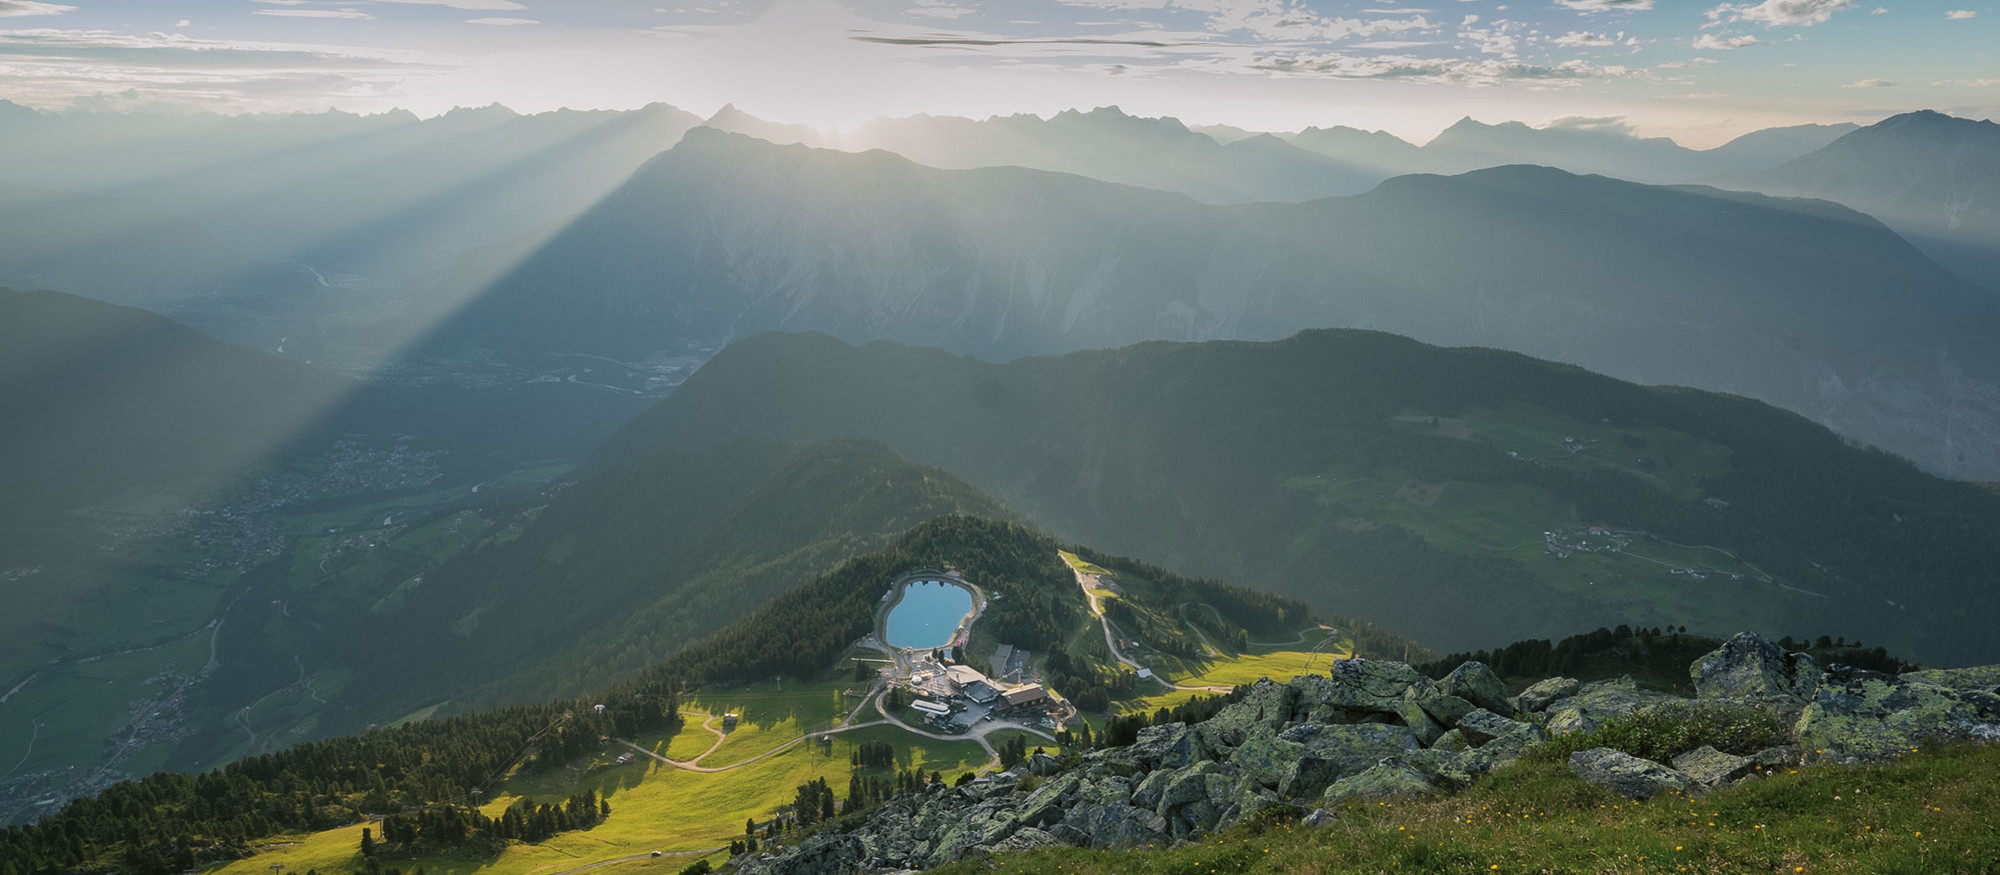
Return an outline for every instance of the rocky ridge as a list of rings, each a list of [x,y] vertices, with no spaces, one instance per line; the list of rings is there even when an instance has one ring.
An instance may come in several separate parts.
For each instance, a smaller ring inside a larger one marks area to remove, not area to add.
[[[1656,709],[1762,708],[1791,726],[1790,744],[1734,753],[1703,745],[1661,764],[1603,746],[1573,753],[1567,765],[1582,779],[1635,799],[1671,792],[1692,794],[1753,777],[1762,769],[1807,761],[1872,762],[1936,741],[2000,741],[2000,667],[1919,671],[1896,676],[1839,666],[1823,669],[1805,654],[1790,654],[1756,634],[1744,632],[1690,666],[1693,700],[1642,690],[1630,678],[1589,683],[1560,678],[1542,681],[1509,698],[1501,680],[1483,664],[1469,661],[1438,682],[1399,662],[1359,659],[1341,661],[1326,675],[1303,675],[1281,684],[1265,678],[1207,722],[1150,726],[1130,746],[1097,750],[1067,761],[1040,753],[1018,768],[955,787],[935,786],[887,802],[855,830],[818,832],[779,852],[737,857],[738,872],[794,875],[924,869],[975,854],[999,853],[1059,844],[1113,848],[1185,843],[1261,816],[1302,813],[1306,824],[1325,823],[1351,801],[1456,792],[1556,735],[1591,731],[1607,720]]]

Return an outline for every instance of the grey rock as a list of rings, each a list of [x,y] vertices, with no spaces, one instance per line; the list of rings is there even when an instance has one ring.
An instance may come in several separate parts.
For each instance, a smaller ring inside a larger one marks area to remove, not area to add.
[[[1540,712],[1556,702],[1574,695],[1582,689],[1582,683],[1576,679],[1557,677],[1537,682],[1521,692],[1516,698],[1518,710],[1526,712]]]
[[[1304,745],[1307,751],[1329,762],[1335,770],[1335,780],[1365,770],[1386,758],[1420,750],[1422,746],[1413,731],[1403,725],[1382,723],[1361,723],[1332,725],[1302,724],[1288,728],[1278,737]]]
[[[1985,666],[1954,669],[1930,669],[1906,672],[1899,676],[1904,680],[1925,683],[1964,692],[2000,693],[2000,665]]]
[[[1273,683],[1268,679],[1262,679],[1252,686],[1243,699],[1225,707],[1212,718],[1199,724],[1195,730],[1205,747],[1212,752],[1225,752],[1239,745],[1257,729],[1274,730],[1290,721],[1299,692],[1295,687]]]
[[[1479,710],[1479,706],[1468,700],[1445,692],[1435,685],[1414,685],[1406,692],[1403,706],[1405,710],[1412,704],[1443,728],[1453,728],[1465,715]]]
[[[1261,786],[1267,788],[1276,788],[1284,777],[1308,750],[1303,744],[1269,735],[1253,734],[1231,752],[1230,761],[1242,770],[1244,774]]]
[[[1294,800],[1318,797],[1329,786],[1340,778],[1338,767],[1334,762],[1316,754],[1308,753],[1295,762],[1290,770],[1278,785],[1277,792],[1280,798]]]
[[[1407,665],[1393,661],[1354,658],[1336,661],[1325,678],[1301,685],[1300,707],[1313,722],[1333,723],[1364,719],[1369,715],[1393,716],[1398,714],[1400,701],[1411,686],[1430,683],[1429,679]],[[1309,690],[1313,698],[1302,698]]]
[[[1470,713],[1459,720],[1456,729],[1472,747],[1478,747],[1486,744],[1494,739],[1535,728],[1530,724],[1512,720],[1491,711],[1481,709]]]
[[[1483,663],[1476,661],[1466,661],[1453,670],[1441,683],[1444,693],[1467,701],[1487,710],[1505,716],[1511,716],[1514,712],[1512,705],[1508,703],[1505,683]]]
[[[1646,707],[1658,704],[1685,701],[1674,697],[1640,689],[1630,676],[1618,679],[1584,684],[1576,693],[1548,706],[1546,729],[1553,735],[1592,731],[1606,719],[1630,715]]]
[[[1022,828],[989,849],[996,853],[1025,851],[1062,844],[1051,834],[1035,828]]]
[[[1316,808],[1306,814],[1301,820],[1301,825],[1309,827],[1321,827],[1333,824],[1337,818],[1333,811],[1326,808]]]
[[[1400,759],[1390,758],[1363,772],[1343,779],[1328,788],[1322,800],[1322,806],[1331,809],[1339,805],[1355,801],[1371,801],[1396,797],[1431,795],[1438,791],[1427,775]]]
[[[1458,729],[1454,729],[1445,733],[1432,745],[1433,749],[1446,752],[1463,752],[1471,749],[1471,745],[1464,732]]]
[[[1926,742],[1971,740],[2000,741],[2000,697],[1914,681],[1875,672],[1839,667],[1827,673],[1795,726],[1796,736],[1811,756],[1874,761],[1888,759],[1920,747]]]
[[[1440,725],[1411,695],[1407,695],[1399,706],[1398,716],[1405,726],[1409,727],[1422,744],[1429,745],[1442,735],[1447,727]]]
[[[1148,809],[1157,809],[1168,785],[1178,774],[1177,770],[1161,769],[1148,774],[1133,791],[1130,801],[1133,805]]]
[[[1673,768],[1706,787],[1715,787],[1738,779],[1755,771],[1758,765],[1755,760],[1722,752],[1708,745],[1703,746],[1675,757],[1672,762]]]
[[[1041,777],[1051,776],[1061,770],[1061,760],[1045,753],[1038,753],[1031,756],[1027,763],[1029,773]]]
[[[1719,700],[1770,707],[1789,719],[1795,718],[1812,698],[1820,681],[1821,669],[1810,655],[1802,653],[1787,654],[1776,644],[1750,631],[1732,637],[1716,650],[1698,659],[1690,668],[1698,699],[1709,701]]]
[[[1569,760],[1569,768],[1584,781],[1602,787],[1627,798],[1644,799],[1670,792],[1691,793],[1701,789],[1691,778],[1666,766],[1609,748],[1600,747],[1573,753]]]

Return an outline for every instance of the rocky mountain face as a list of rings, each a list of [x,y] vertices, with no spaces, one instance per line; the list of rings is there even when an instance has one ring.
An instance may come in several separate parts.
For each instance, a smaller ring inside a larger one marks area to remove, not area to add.
[[[1942,263],[2000,292],[2000,123],[1951,117],[1931,110],[1895,116],[1842,137],[1823,148],[1794,159],[1750,180],[1759,191],[1831,199],[1875,216],[1902,233]]]
[[[1535,167],[1503,167],[1454,177],[1402,176],[1360,197],[1216,208],[1174,195],[1013,168],[941,172],[880,152],[859,155],[786,147],[700,128],[543,247],[493,251],[464,263],[446,300],[469,301],[431,340],[431,349],[485,348],[516,357],[575,352],[633,361],[773,329],[826,331],[855,342],[886,338],[995,359],[1157,340],[1276,339],[1306,327],[1372,327],[1439,344],[1495,346],[1585,367],[1627,380],[1734,392],[1785,407],[1950,476],[2000,480],[2000,352],[1988,341],[2000,327],[2000,300],[1936,265],[1874,220],[1828,204],[1688,188],[1653,187]]]
[[[938,786],[891,801],[852,832],[821,831],[774,853],[737,857],[738,873],[797,875],[922,869],[965,857],[1061,844],[1107,848],[1196,841],[1276,808],[1304,812],[1307,825],[1328,822],[1353,801],[1454,792],[1551,738],[1592,730],[1605,720],[1637,714],[1720,708],[1764,710],[1790,727],[1781,743],[1752,750],[1718,750],[1705,744],[1658,763],[1603,746],[1572,753],[1567,764],[1578,777],[1633,799],[1669,793],[1695,794],[1807,759],[1859,762],[1884,759],[1928,741],[2000,740],[2000,666],[1891,676],[1836,666],[1823,670],[1807,657],[1746,632],[1690,666],[1696,696],[1683,698],[1638,689],[1630,680],[1585,684],[1553,677],[1512,696],[1486,666],[1470,661],[1436,682],[1397,662],[1342,660],[1326,675],[1302,675],[1282,684],[1265,679],[1206,723],[1151,726],[1129,747],[1096,750],[1071,761],[1040,755],[1014,770],[954,788]]]

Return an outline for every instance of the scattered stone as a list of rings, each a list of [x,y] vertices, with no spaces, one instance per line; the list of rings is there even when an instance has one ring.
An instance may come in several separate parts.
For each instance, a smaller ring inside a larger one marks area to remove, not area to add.
[[[1733,637],[1716,650],[1698,659],[1690,668],[1698,699],[1705,701],[1720,700],[1770,707],[1788,719],[1795,719],[1813,697],[1822,672],[1815,659],[1804,653],[1787,654],[1776,644],[1753,632],[1743,632]]]
[[[1359,774],[1340,780],[1327,790],[1321,804],[1328,808],[1354,800],[1376,800],[1397,797],[1429,795],[1438,791],[1424,774],[1399,759],[1391,758]]]
[[[1431,747],[1436,750],[1450,752],[1462,752],[1470,750],[1472,746],[1463,731],[1458,729],[1453,729],[1440,737]]]
[[[1813,756],[1867,761],[1888,759],[1913,750],[1927,742],[1950,740],[2000,741],[2000,697],[1908,680],[1894,676],[1841,666],[1827,673],[1796,725],[1797,738]]]
[[[1650,705],[1677,700],[1673,697],[1640,689],[1632,678],[1627,676],[1619,679],[1584,684],[1575,694],[1551,705],[1547,710],[1546,730],[1553,735],[1592,731],[1606,719],[1630,715]]]
[[[1674,757],[1672,767],[1705,787],[1713,788],[1736,780],[1755,771],[1758,765],[1757,760],[1725,753],[1707,745]]]
[[[1491,711],[1480,709],[1467,715],[1459,721],[1455,730],[1463,735],[1467,743],[1474,747],[1482,746],[1495,739],[1535,728],[1530,724],[1512,720]]]
[[[1441,682],[1444,693],[1470,702],[1489,711],[1505,716],[1514,715],[1514,708],[1508,703],[1505,684],[1498,676],[1482,663],[1477,661],[1467,661],[1456,668]]]
[[[1525,712],[1541,712],[1556,702],[1574,695],[1582,689],[1582,683],[1575,679],[1558,677],[1544,680],[1531,685],[1515,698],[1518,710]]]
[[[1953,669],[1930,669],[1906,672],[1899,676],[1904,680],[1930,684],[1964,692],[2000,693],[2000,665]]]
[[[1569,769],[1584,781],[1602,787],[1627,798],[1644,799],[1672,791],[1687,793],[1699,791],[1699,786],[1691,778],[1666,766],[1606,747],[1601,747],[1573,753],[1569,760]]]

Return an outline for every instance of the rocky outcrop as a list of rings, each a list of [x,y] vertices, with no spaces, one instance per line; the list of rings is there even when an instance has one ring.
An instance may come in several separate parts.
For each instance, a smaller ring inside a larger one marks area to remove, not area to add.
[[[1891,676],[1842,668],[1823,673],[1808,657],[1788,653],[1756,635],[1740,635],[1690,667],[1699,697],[1689,700],[1641,689],[1629,678],[1587,684],[1560,678],[1537,683],[1510,700],[1498,678],[1482,664],[1467,663],[1437,682],[1400,663],[1361,659],[1338,661],[1327,675],[1300,676],[1287,683],[1260,681],[1206,722],[1143,728],[1132,745],[1066,758],[1038,755],[1014,771],[983,777],[956,788],[937,786],[890,801],[850,833],[817,833],[780,852],[738,859],[739,872],[760,875],[925,869],[971,855],[1058,845],[1115,848],[1193,841],[1280,807],[1298,811],[1306,824],[1330,822],[1342,807],[1362,801],[1457,791],[1557,735],[1589,731],[1607,720],[1656,708],[1755,707],[1798,716],[1795,733],[1805,746],[1727,752],[1704,745],[1661,764],[1602,746],[1573,754],[1567,765],[1579,778],[1633,799],[1669,793],[1693,794],[1815,757],[1879,759],[1940,739],[2000,739],[2000,698],[1991,691],[2000,669],[1970,669]]]

